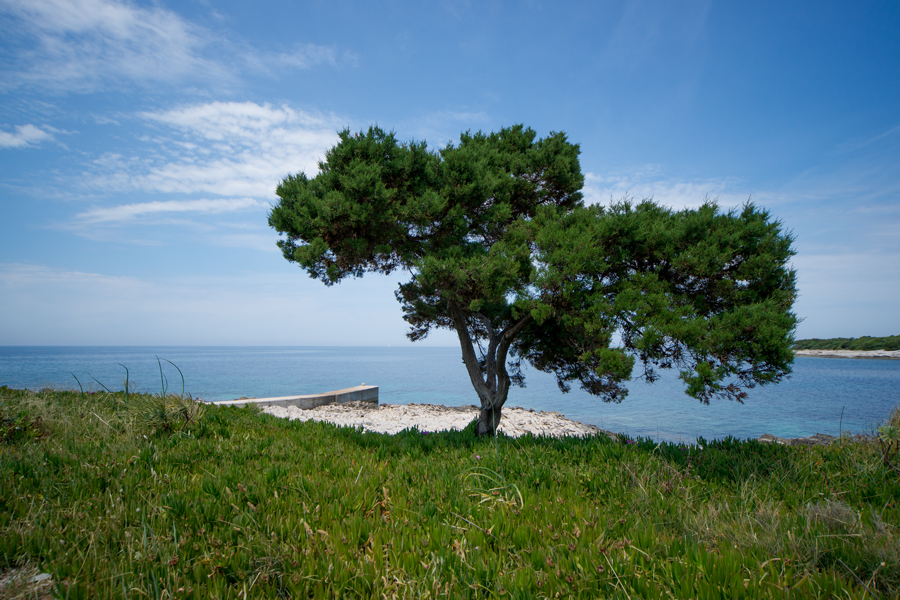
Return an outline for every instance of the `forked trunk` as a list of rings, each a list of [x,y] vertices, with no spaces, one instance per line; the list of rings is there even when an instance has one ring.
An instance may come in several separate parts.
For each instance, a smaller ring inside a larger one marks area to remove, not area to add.
[[[475,353],[472,337],[469,332],[468,319],[458,305],[452,300],[449,304],[460,342],[463,360],[473,386],[480,400],[480,409],[476,432],[477,436],[495,435],[500,422],[502,408],[506,401],[511,381],[505,366],[510,343],[532,318],[529,314],[497,335],[489,319],[478,313],[470,316],[479,320],[488,334],[488,346],[482,366]]]
[[[474,370],[477,375],[478,382],[473,384],[479,397],[480,407],[478,422],[476,428],[476,436],[494,436],[497,432],[497,428],[501,420],[502,408],[506,401],[510,385],[510,380],[504,368],[502,373],[493,373],[496,386],[489,386],[490,378],[486,382],[482,378],[481,370],[477,360],[473,365],[474,369],[469,368],[469,364],[465,357],[466,353],[463,351],[464,361],[471,378]],[[492,373],[485,373],[486,376]]]
[[[483,404],[479,414],[478,422],[476,428],[476,435],[480,436],[491,436],[496,435],[497,430],[501,417],[501,408],[506,398],[496,406],[490,406],[485,408]]]

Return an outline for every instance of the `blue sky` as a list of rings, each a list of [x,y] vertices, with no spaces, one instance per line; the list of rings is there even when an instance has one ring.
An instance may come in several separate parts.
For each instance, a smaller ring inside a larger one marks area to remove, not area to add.
[[[362,129],[374,124],[438,148],[467,130],[490,131],[521,122],[543,134],[561,130],[581,146],[588,201],[649,197],[674,207],[698,206],[707,196],[730,208],[750,199],[767,208],[794,233],[800,294],[798,338],[900,334],[900,5],[895,2],[402,2],[263,2],[72,0],[0,0],[0,345],[380,345],[409,343],[393,291],[403,275],[370,277],[326,288],[281,258],[266,219],[278,181],[292,171],[315,175],[316,163],[342,128]],[[455,345],[450,333],[434,335],[421,344]]]

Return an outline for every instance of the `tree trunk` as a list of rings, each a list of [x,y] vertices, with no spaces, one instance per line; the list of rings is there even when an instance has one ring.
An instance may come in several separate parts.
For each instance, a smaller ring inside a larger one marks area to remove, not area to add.
[[[483,402],[479,415],[476,431],[476,436],[492,436],[496,435],[498,426],[500,422],[502,406],[505,402],[506,398],[504,398],[495,404],[496,406],[492,404],[486,408]]]
[[[469,318],[476,318],[480,320],[488,333],[488,347],[485,357],[485,363],[483,371],[475,353],[473,339],[469,332],[467,316],[455,302],[450,301],[449,306],[461,346],[463,360],[473,386],[480,400],[480,411],[476,432],[477,436],[496,435],[501,416],[502,407],[505,403],[509,392],[510,380],[506,367],[506,360],[510,344],[516,335],[532,320],[529,314],[497,335],[489,319],[479,314],[468,315]]]

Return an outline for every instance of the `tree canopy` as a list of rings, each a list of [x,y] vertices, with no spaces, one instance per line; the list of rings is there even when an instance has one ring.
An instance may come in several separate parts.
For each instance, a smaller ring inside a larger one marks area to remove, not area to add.
[[[622,401],[637,362],[641,377],[654,381],[660,368],[678,368],[687,394],[707,404],[714,396],[743,401],[747,388],[778,381],[791,372],[793,332],[798,320],[791,310],[796,296],[794,272],[788,267],[793,237],[766,211],[748,203],[740,209],[724,212],[712,201],[695,210],[672,211],[649,200],[584,206],[578,146],[558,132],[539,140],[535,132],[520,125],[489,134],[463,133],[458,143],[433,151],[423,142],[400,143],[393,134],[372,126],[367,132],[342,131],[312,179],[301,173],[286,176],[276,190],[280,199],[269,215],[269,224],[284,236],[277,242],[284,256],[327,285],[370,272],[408,271],[410,278],[396,293],[414,341],[426,337],[434,327],[457,331],[465,365],[481,406],[478,433],[494,433],[511,385],[522,384],[521,361],[555,375],[563,392],[575,383],[606,401]]]

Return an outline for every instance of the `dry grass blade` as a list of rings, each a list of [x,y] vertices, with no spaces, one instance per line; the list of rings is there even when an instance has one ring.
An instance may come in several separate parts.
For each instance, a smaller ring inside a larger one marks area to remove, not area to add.
[[[515,484],[507,483],[501,475],[491,469],[483,467],[474,467],[466,473],[464,479],[469,483],[474,483],[473,490],[469,497],[480,498],[479,504],[506,504],[520,509],[524,508],[524,500],[520,490]]]

